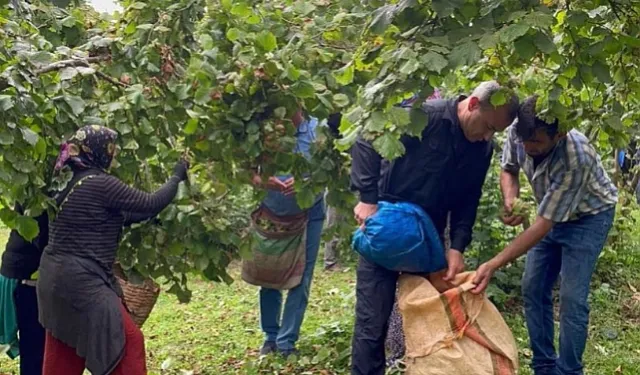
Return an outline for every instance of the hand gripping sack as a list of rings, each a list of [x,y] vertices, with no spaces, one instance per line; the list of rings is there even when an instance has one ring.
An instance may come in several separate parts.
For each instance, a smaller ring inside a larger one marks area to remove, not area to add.
[[[366,259],[371,262],[393,271],[415,273],[429,273],[441,270],[447,266],[443,247],[437,231],[430,218],[423,209],[414,204],[406,202],[392,203],[383,201],[378,203],[378,211],[373,215],[365,220],[365,230],[358,228],[354,234],[352,242],[353,249]]]
[[[454,281],[447,285],[441,278],[432,277],[433,283],[423,277],[412,275],[401,275],[399,282],[399,308],[402,315],[406,344],[407,375],[516,375],[518,370],[518,356],[517,347],[511,331],[496,308],[484,294],[476,295],[469,291],[475,286],[471,283],[475,273],[469,272],[457,275]]]
[[[243,260],[242,267],[242,277],[244,281],[250,284],[267,288],[283,290],[297,287],[301,282],[306,260],[306,245],[307,211],[288,216],[277,216],[263,205],[251,214],[252,258]]]

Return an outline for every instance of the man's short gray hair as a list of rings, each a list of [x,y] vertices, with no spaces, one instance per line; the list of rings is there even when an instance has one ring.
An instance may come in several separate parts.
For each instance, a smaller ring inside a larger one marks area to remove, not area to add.
[[[494,108],[491,104],[491,96],[501,90],[505,90],[497,81],[486,81],[479,84],[474,90],[471,96],[478,98],[482,107],[487,108]],[[517,115],[519,107],[519,100],[517,95],[510,89],[506,89],[505,94],[507,95],[506,102],[503,106],[507,110],[510,120],[514,120]]]

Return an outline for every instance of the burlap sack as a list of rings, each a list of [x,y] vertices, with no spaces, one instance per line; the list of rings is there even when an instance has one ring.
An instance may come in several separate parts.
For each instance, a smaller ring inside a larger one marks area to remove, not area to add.
[[[455,280],[447,285],[439,278],[434,277],[432,282],[422,276],[402,275],[399,281],[399,307],[403,317],[403,325],[406,341],[406,363],[408,375],[514,375],[518,373],[518,354],[516,344],[511,331],[494,305],[483,295],[474,295],[469,291],[474,287],[472,283],[474,273],[465,273],[457,276]]]
[[[250,284],[267,288],[282,290],[292,289],[301,283],[306,261],[306,246],[307,212],[289,216],[275,216],[267,207],[262,206],[252,213],[251,233],[253,237],[252,259],[243,259],[242,266],[242,279]],[[259,225],[259,221],[268,221],[272,226],[278,229],[266,230]]]

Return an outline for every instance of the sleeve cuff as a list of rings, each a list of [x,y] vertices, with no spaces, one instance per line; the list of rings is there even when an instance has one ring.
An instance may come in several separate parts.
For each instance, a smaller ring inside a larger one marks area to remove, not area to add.
[[[459,251],[464,254],[469,243],[469,241],[465,241],[464,239],[457,237],[451,239],[451,249],[454,249]]]
[[[510,164],[506,164],[506,163],[501,165],[501,169],[509,173],[516,175],[518,174],[520,169],[518,166]]]
[[[360,192],[360,200],[362,203],[371,204],[377,204],[378,202],[378,192],[376,191],[367,191],[365,192]]]

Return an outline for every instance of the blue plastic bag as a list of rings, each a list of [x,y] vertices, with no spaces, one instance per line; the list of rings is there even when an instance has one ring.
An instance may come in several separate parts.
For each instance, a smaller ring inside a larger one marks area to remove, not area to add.
[[[393,271],[412,273],[432,273],[446,268],[446,262],[445,253],[437,231],[429,216],[417,205],[405,202],[393,203],[383,201],[378,203],[378,212],[365,220],[365,227],[364,231],[359,228],[355,231],[352,242],[352,248],[368,261]]]

